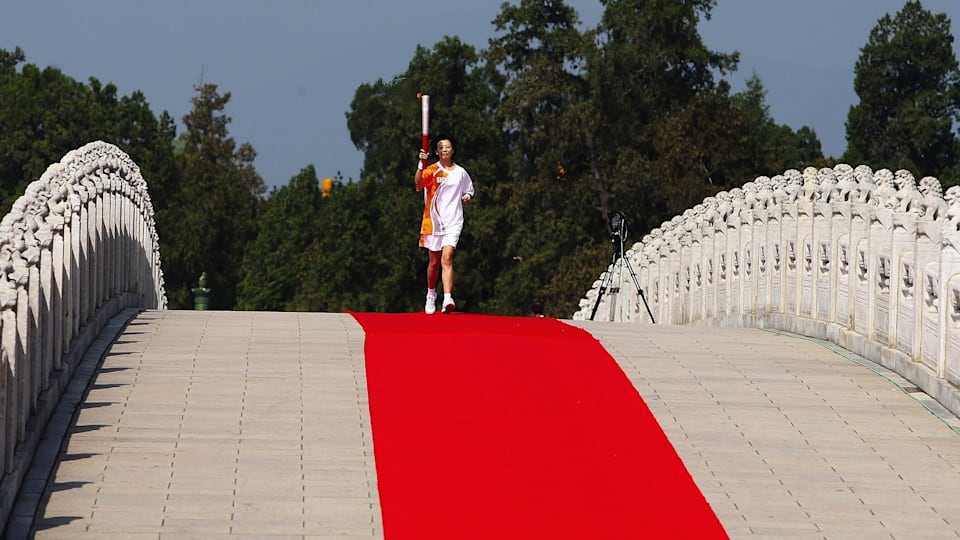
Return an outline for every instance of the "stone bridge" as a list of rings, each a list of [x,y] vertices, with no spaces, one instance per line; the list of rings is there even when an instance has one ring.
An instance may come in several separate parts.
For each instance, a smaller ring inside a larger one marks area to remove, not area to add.
[[[571,323],[588,329],[611,353],[653,411],[731,537],[812,536],[940,537],[960,534],[960,511],[952,487],[960,478],[957,448],[960,374],[960,202],[954,187],[943,197],[937,180],[841,165],[833,169],[789,171],[710,198],[646,236],[615,261],[587,293]],[[0,226],[0,432],[0,508],[7,538],[122,537],[166,538],[165,534],[382,537],[363,370],[362,330],[348,315],[167,311],[150,198],[138,167],[117,147],[97,141],[72,152],[32,184]],[[62,466],[58,477],[32,473],[40,462]],[[69,434],[51,442],[43,437],[58,425]],[[48,513],[34,515],[44,495]],[[319,456],[335,456],[333,462],[314,464]]]
[[[127,308],[163,309],[166,303],[152,206],[146,184],[137,165],[116,146],[96,141],[71,152],[31,184],[0,223],[0,421],[0,466],[3,472],[0,487],[0,508],[6,521],[47,422],[85,352],[111,318]]]
[[[829,341],[894,370],[955,413],[960,412],[960,187],[950,187],[944,195],[939,180],[929,176],[918,181],[907,171],[894,172],[840,164],[833,168],[790,170],[773,178],[759,177],[739,188],[710,197],[643,237],[616,260],[586,294],[573,318],[649,324],[651,315],[656,323],[772,328]]]

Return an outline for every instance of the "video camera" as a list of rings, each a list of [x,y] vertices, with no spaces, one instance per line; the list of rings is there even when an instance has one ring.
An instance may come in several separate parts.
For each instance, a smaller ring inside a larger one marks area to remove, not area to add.
[[[628,232],[628,225],[626,217],[622,212],[615,212],[609,219],[610,233],[612,242],[622,242],[627,238]]]

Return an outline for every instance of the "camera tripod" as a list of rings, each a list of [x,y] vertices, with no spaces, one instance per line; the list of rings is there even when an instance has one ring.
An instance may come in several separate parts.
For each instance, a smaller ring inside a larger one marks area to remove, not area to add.
[[[638,279],[630,262],[624,255],[624,240],[625,234],[617,234],[611,240],[614,246],[610,268],[605,274],[602,280],[598,291],[598,295],[592,310],[589,320],[593,321],[602,298],[612,281],[614,269],[619,261],[620,265],[620,273],[622,277],[623,266],[626,266],[638,292],[638,296],[643,303],[650,318],[651,323],[655,323],[653,315],[646,300]],[[613,287],[612,292],[619,293],[619,287]]]

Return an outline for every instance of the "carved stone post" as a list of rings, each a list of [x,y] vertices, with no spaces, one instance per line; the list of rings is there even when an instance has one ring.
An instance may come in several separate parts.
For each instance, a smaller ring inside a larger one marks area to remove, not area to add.
[[[871,252],[871,243],[870,227],[872,216],[871,197],[875,187],[872,171],[865,171],[858,166],[857,173],[857,192],[852,209],[850,236],[850,254],[854,275],[852,281],[851,296],[854,308],[852,313],[854,331],[861,336],[868,337],[873,323],[873,302],[874,296],[871,292],[872,275],[875,266]]]
[[[698,272],[702,288],[703,306],[703,316],[708,319],[716,316],[716,274],[715,270],[716,252],[716,232],[714,221],[719,218],[715,198],[710,197],[704,200],[704,213],[701,223],[702,240],[701,245],[702,255],[700,263],[701,267]]]
[[[718,215],[714,222],[714,256],[713,260],[714,266],[713,270],[715,279],[714,284],[716,308],[715,316],[724,318],[729,312],[729,278],[730,280],[728,261],[728,220],[732,210],[729,193],[721,192],[716,195],[718,203]]]
[[[875,268],[870,288],[870,292],[873,297],[873,322],[866,336],[882,345],[893,345],[893,338],[891,326],[895,318],[892,287],[897,285],[891,280],[894,276],[893,239],[893,211],[897,205],[897,201],[893,173],[887,169],[876,172],[877,187],[873,195],[872,207],[873,211],[870,224],[870,242],[872,262]]]
[[[833,203],[831,197],[834,193],[836,182],[833,171],[829,169],[824,169],[818,172],[819,182],[819,198],[813,204],[813,235],[812,239],[814,304],[816,308],[814,315],[816,319],[823,322],[832,323],[836,321],[836,252],[834,236],[832,232],[833,216]]]
[[[690,240],[689,279],[690,283],[689,318],[691,322],[703,320],[703,289],[704,285],[703,272],[703,239],[704,235],[702,225],[703,205],[697,205],[686,225]]]
[[[670,324],[680,324],[682,316],[682,297],[684,287],[682,283],[683,268],[681,262],[681,246],[679,236],[675,229],[671,229],[668,236],[665,236],[665,241],[668,269],[669,267],[669,285],[670,297],[668,305],[670,312],[668,320]]]
[[[783,206],[779,203],[775,203],[768,211],[768,240],[765,246],[765,252],[761,252],[761,260],[765,260],[769,273],[770,287],[769,296],[771,313],[783,313],[785,309],[784,288],[785,278],[784,274],[783,239],[782,235],[783,223]]]
[[[803,173],[803,185],[801,193],[797,200],[797,241],[796,248],[799,252],[797,265],[798,303],[798,315],[807,318],[814,318],[816,314],[816,283],[818,259],[814,234],[814,218],[815,206],[820,194],[816,168],[808,167]]]
[[[856,180],[851,167],[838,168],[838,180],[830,196],[832,252],[832,277],[835,291],[833,319],[841,329],[851,329],[852,325],[853,300],[855,249],[855,245],[851,240],[851,228],[853,216],[851,201],[857,196]]]
[[[680,217],[677,229],[677,241],[679,249],[680,259],[679,316],[679,324],[689,324],[692,320],[691,316],[692,280],[691,264],[692,258],[692,240],[689,232],[687,228],[687,222],[692,211],[688,210],[684,217]]]
[[[2,438],[3,473],[9,472],[12,468],[15,446],[18,439],[18,423],[20,400],[20,389],[17,378],[21,367],[18,361],[17,315],[16,310],[18,295],[18,287],[11,275],[14,271],[12,248],[9,239],[0,235],[0,263],[3,275],[0,279],[0,336],[0,349],[2,349],[3,381],[2,407],[3,411]]]
[[[742,261],[744,252],[742,235],[744,198],[741,188],[730,189],[730,199],[731,209],[727,219],[727,233],[726,237],[727,245],[726,258],[728,266],[728,313],[737,317],[742,314],[742,304],[744,265]]]
[[[918,213],[911,211],[897,211],[893,217],[893,235],[892,254],[894,263],[892,269],[893,292],[893,330],[895,347],[915,360],[920,360],[918,337],[919,307],[921,297],[918,293],[917,278],[917,251]]]
[[[789,202],[781,205],[782,212],[781,225],[781,251],[779,255],[783,277],[783,296],[782,313],[791,316],[797,316],[799,312],[800,276],[802,262],[802,248],[798,234],[799,208],[795,202]]]
[[[645,238],[644,242],[645,258],[649,261],[650,283],[649,297],[651,301],[651,308],[657,321],[661,322],[665,321],[664,314],[665,314],[664,281],[662,266],[662,260],[660,256],[660,247],[663,242],[662,237],[662,231],[656,229],[648,235],[649,241]]]
[[[54,370],[60,370],[64,348],[64,318],[65,314],[64,301],[64,278],[66,261],[64,235],[66,230],[64,215],[66,207],[64,200],[63,186],[59,184],[52,191],[51,198],[47,201],[50,209],[46,221],[51,234],[50,263],[50,306],[49,311],[51,315],[51,352]]]

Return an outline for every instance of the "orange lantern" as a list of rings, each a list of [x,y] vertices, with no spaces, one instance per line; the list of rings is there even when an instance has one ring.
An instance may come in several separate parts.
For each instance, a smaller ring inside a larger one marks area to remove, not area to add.
[[[322,185],[322,197],[328,197],[333,187],[333,182],[332,178],[323,178]]]

